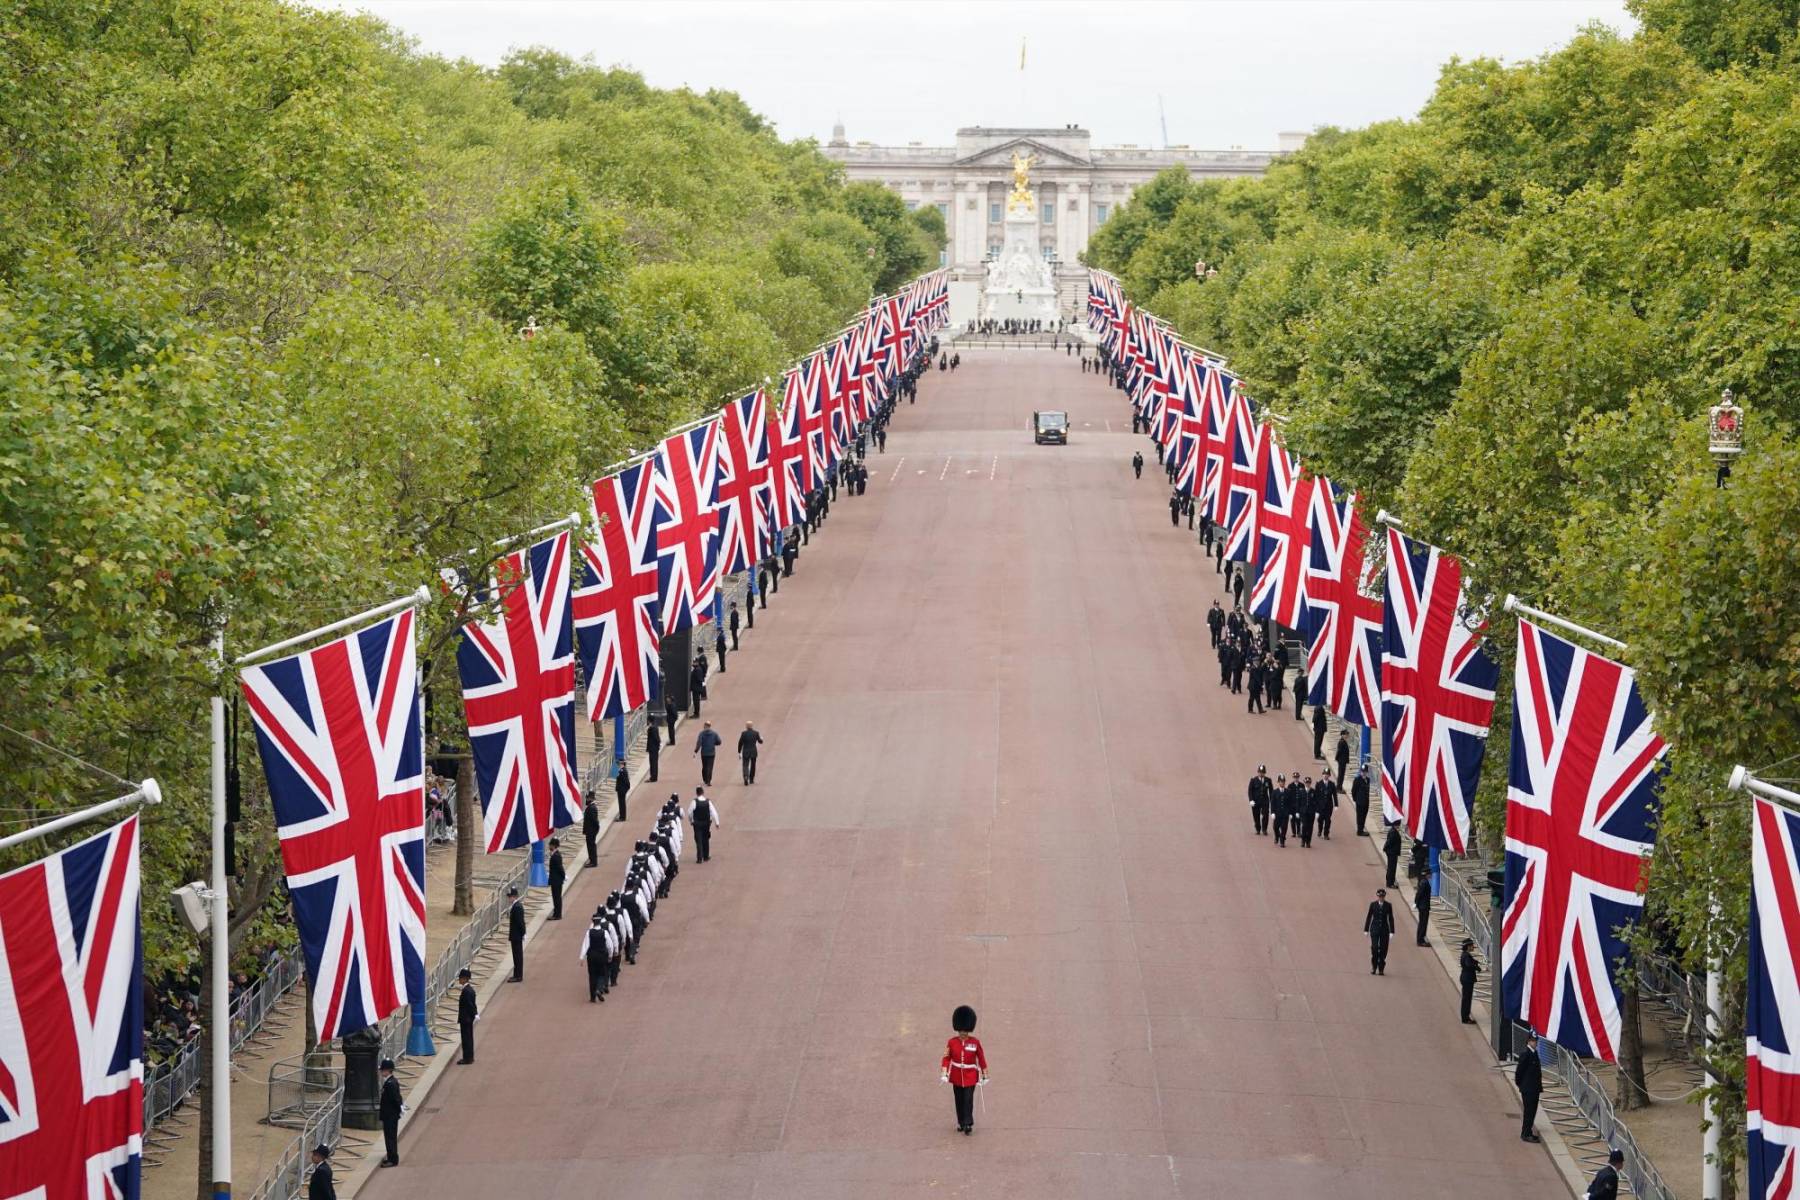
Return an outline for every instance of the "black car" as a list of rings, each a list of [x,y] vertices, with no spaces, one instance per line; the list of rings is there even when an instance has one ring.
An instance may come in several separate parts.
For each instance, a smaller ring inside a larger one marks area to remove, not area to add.
[[[1060,411],[1039,411],[1033,413],[1033,424],[1034,440],[1036,444],[1067,444],[1068,440],[1069,422],[1068,413]]]

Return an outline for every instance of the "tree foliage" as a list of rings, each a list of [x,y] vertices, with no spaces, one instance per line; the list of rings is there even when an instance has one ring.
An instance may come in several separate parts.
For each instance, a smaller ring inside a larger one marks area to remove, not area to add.
[[[1749,836],[1745,802],[1722,788],[1731,765],[1783,763],[1800,748],[1800,458],[1796,458],[1800,272],[1800,84],[1792,70],[1798,7],[1789,0],[1635,0],[1643,31],[1629,37],[1589,27],[1561,50],[1521,64],[1452,61],[1417,119],[1322,132],[1260,180],[1221,186],[1166,175],[1145,188],[1095,237],[1088,256],[1190,339],[1227,355],[1257,400],[1288,417],[1287,439],[1315,469],[1401,513],[1412,528],[1465,558],[1474,599],[1488,608],[1492,650],[1508,662],[1515,628],[1498,603],[1508,591],[1625,640],[1660,730],[1673,744],[1648,900],[1654,926],[1691,971],[1720,956],[1728,979],[1726,1027],[1743,1008]],[[1748,402],[1750,441],[1727,486],[1717,487],[1706,450],[1704,410],[1727,385]],[[1499,844],[1508,726],[1503,694],[1476,813],[1484,846]],[[1742,1129],[1742,1043],[1713,1047],[1730,1134]],[[1218,270],[1203,283],[1181,273],[1201,257]]]
[[[235,653],[409,592],[447,566],[482,572],[482,546],[570,512],[601,469],[736,389],[760,383],[839,328],[870,296],[934,263],[943,229],[879,189],[851,189],[811,142],[785,142],[735,94],[654,89],[635,74],[526,48],[492,70],[424,55],[380,22],[266,0],[173,0],[165,5],[51,0],[8,6],[0,50],[0,722],[120,776],[157,776],[168,801],[145,822],[146,894],[205,874],[209,817],[206,702],[218,684],[208,642],[221,616]],[[1,733],[0,780],[17,807],[53,813],[119,790],[107,777]],[[242,828],[244,921],[255,921],[275,847],[264,804]],[[195,948],[158,903],[145,905],[150,968],[191,960]],[[427,677],[451,672],[456,613],[445,599],[425,616]],[[455,687],[433,688],[433,742],[461,737]],[[257,767],[245,732],[246,795],[255,796]]]

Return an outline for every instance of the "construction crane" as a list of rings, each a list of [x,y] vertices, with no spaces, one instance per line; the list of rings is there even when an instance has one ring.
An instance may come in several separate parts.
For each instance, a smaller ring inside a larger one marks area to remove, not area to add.
[[[1158,94],[1159,118],[1161,127],[1162,147],[1165,151],[1169,147],[1169,142],[1163,96]]]

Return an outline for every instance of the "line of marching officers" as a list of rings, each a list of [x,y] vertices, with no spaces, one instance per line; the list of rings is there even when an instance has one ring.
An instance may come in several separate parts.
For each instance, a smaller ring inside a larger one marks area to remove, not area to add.
[[[1329,841],[1332,819],[1341,792],[1328,772],[1321,772],[1316,780],[1295,772],[1291,780],[1286,774],[1280,774],[1271,782],[1265,765],[1260,765],[1247,786],[1254,831],[1258,836],[1273,832],[1275,846],[1285,847],[1290,830],[1298,836],[1301,846],[1310,848],[1315,828]]]
[[[689,821],[695,830],[699,862],[709,861],[711,836],[720,824],[718,812],[700,788],[685,821],[677,795],[672,795],[660,811],[652,837],[636,841],[622,888],[609,894],[605,902],[595,909],[577,954],[586,968],[590,1002],[604,1002],[608,990],[618,983],[622,964],[635,964],[641,940],[656,911],[658,899],[666,898],[679,869]]]

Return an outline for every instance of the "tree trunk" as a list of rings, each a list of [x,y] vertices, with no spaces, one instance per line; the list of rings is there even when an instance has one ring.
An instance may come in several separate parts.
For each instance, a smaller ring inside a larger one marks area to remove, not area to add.
[[[1615,1107],[1622,1112],[1643,1108],[1648,1105],[1642,1039],[1639,989],[1634,975],[1627,986],[1621,986],[1621,1034],[1617,1057],[1617,1082]]]
[[[476,829],[479,814],[475,802],[475,783],[471,756],[465,755],[457,759],[457,821],[456,866],[452,915],[468,916],[474,913],[473,887]]]

